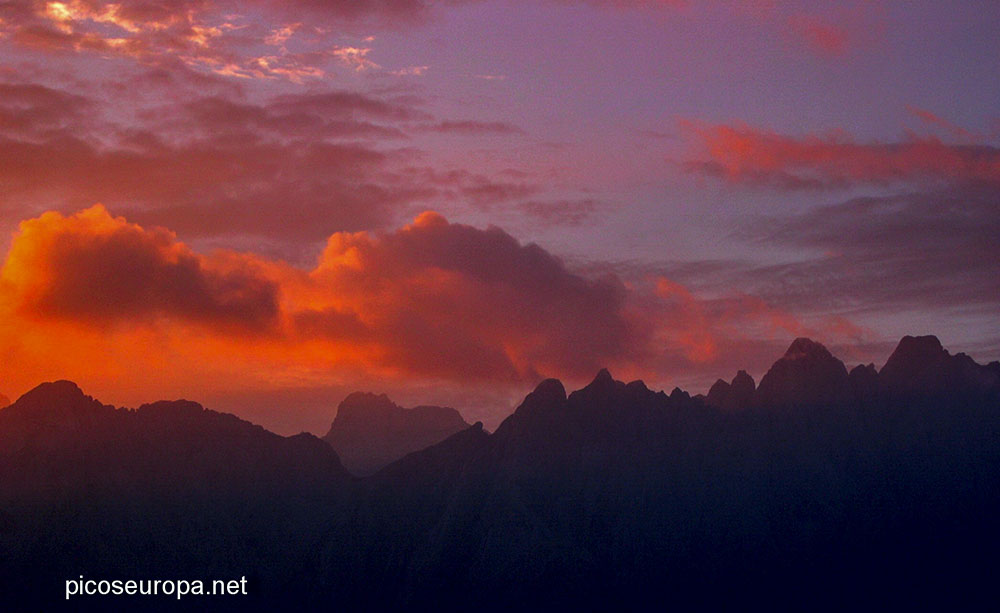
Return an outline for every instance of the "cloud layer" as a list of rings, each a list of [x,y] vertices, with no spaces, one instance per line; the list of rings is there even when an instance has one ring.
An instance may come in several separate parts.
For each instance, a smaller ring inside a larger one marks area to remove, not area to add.
[[[52,212],[22,223],[2,270],[3,293],[10,316],[29,321],[37,333],[49,322],[128,334],[137,327],[167,332],[195,327],[204,334],[239,346],[248,334],[292,354],[306,346],[327,347],[315,365],[322,367],[344,365],[369,371],[448,380],[531,381],[545,374],[584,376],[610,362],[629,358],[642,341],[627,312],[625,287],[615,279],[589,279],[569,271],[561,261],[536,245],[523,245],[498,228],[483,230],[451,223],[435,213],[424,213],[406,227],[386,234],[338,233],[332,235],[316,267],[308,271],[250,254],[220,251],[205,255],[195,253],[165,229],[145,229],[96,206],[67,217]]]

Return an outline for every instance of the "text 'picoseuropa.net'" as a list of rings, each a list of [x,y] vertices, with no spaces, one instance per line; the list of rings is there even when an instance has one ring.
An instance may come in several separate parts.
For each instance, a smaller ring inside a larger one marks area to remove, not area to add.
[[[76,596],[121,596],[125,595],[170,596],[180,599],[190,595],[231,595],[247,595],[247,580],[245,576],[239,579],[223,580],[218,579],[206,581],[200,580],[145,579],[131,580],[85,579],[82,575],[77,579],[68,579],[65,583],[65,596],[66,600]]]

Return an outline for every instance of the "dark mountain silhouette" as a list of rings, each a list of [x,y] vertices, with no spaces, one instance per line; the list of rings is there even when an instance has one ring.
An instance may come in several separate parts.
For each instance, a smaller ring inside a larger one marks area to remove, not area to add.
[[[307,434],[284,438],[232,416],[204,409],[201,405],[188,401],[160,402],[144,405],[134,410],[113,408],[85,395],[73,382],[43,383],[0,412],[0,456],[6,460],[4,467],[13,465],[19,469],[3,476],[9,490],[20,490],[20,496],[35,497],[40,495],[65,496],[70,488],[82,492],[111,480],[155,492],[158,488],[201,487],[213,492],[223,488],[242,493],[248,488],[272,487],[279,488],[291,481],[311,479],[314,484],[329,480],[346,482],[350,479],[335,453],[319,439]]]
[[[285,439],[187,402],[129,411],[102,406],[66,383],[38,389],[0,413],[0,442],[13,453],[0,458],[3,482],[14,478],[17,492],[0,496],[1,581],[4,594],[24,594],[30,604],[52,589],[60,596],[64,576],[117,572],[130,577],[252,575],[254,597],[231,605],[243,610],[295,605],[310,610],[627,610],[756,607],[785,609],[902,608],[968,608],[993,595],[995,554],[1000,540],[1000,382],[998,369],[935,350],[931,341],[903,340],[883,370],[861,365],[850,372],[820,344],[798,338],[750,395],[747,375],[703,399],[676,389],[668,396],[637,381],[624,384],[604,369],[585,387],[569,394],[557,379],[541,382],[491,435],[475,424],[428,448],[411,453],[365,479],[350,480],[328,447],[310,436]],[[259,481],[251,476],[273,464]]]
[[[84,574],[107,578],[198,578],[204,574],[230,578],[246,575],[261,589],[278,590],[293,581],[306,561],[304,544],[320,537],[328,527],[330,518],[347,501],[352,480],[331,448],[321,440],[308,434],[284,438],[230,415],[213,412],[189,401],[159,402],[133,410],[112,408],[84,394],[73,382],[61,381],[39,385],[0,413],[0,549],[8,553],[0,563],[0,592],[12,610],[20,610],[17,598],[8,599],[7,594],[23,595],[27,604],[61,599],[62,581]],[[276,564],[276,552],[281,551],[281,564]]]
[[[337,414],[330,430],[324,438],[337,452],[348,470],[357,475],[368,475],[412,452],[421,450],[469,427],[456,409],[433,406],[420,406],[409,409],[399,407],[386,396],[367,393],[352,393],[339,405]]]
[[[714,407],[729,410],[742,410],[752,406],[755,389],[755,383],[752,377],[744,370],[739,370],[730,384],[719,378],[711,388],[705,400],[707,404]]]
[[[1000,509],[1000,387],[994,384],[977,405],[961,401],[963,389],[930,405],[903,405],[890,385],[886,392],[874,367],[861,367],[854,376],[820,344],[798,338],[765,377],[767,384],[741,412],[713,407],[676,389],[669,397],[638,382],[625,384],[602,370],[590,385],[567,396],[560,381],[541,383],[491,436],[476,427],[386,468],[366,483],[366,496],[349,531],[360,554],[349,563],[330,545],[319,556],[320,576],[334,578],[330,593],[355,606],[507,609],[528,604],[540,610],[615,610],[673,606],[702,608],[744,606],[839,608],[859,604],[924,608],[969,603],[989,592],[992,549],[1000,544],[1000,530],[990,516]],[[378,557],[366,543],[380,543],[385,526],[393,526],[390,549]],[[371,584],[397,586],[392,590],[371,589]]]
[[[806,338],[798,338],[791,345],[782,358],[775,362],[761,380],[753,399],[755,406],[778,408],[799,406],[840,405],[848,401],[850,396],[848,373],[843,363],[832,355],[823,345]]]
[[[878,372],[873,363],[866,365],[859,365],[852,369],[849,374],[849,384],[852,396],[852,401],[858,405],[870,405],[879,401],[880,397],[880,385]]]
[[[906,336],[901,340],[896,349],[879,372],[879,382],[887,394],[898,399],[932,400],[937,397],[957,394],[976,396],[987,395],[1000,384],[1000,364],[995,362],[987,366],[978,365],[968,355],[961,353],[952,356],[933,335],[916,337]]]

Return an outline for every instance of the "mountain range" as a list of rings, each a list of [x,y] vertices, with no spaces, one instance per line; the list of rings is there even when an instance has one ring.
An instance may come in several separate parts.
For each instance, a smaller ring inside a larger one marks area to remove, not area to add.
[[[750,606],[810,609],[969,606],[991,595],[1000,527],[1000,362],[981,366],[964,354],[950,355],[934,337],[904,337],[881,370],[867,364],[850,370],[819,343],[797,338],[756,385],[747,372],[714,384],[706,396],[649,390],[641,381],[621,382],[604,369],[586,387],[568,394],[557,379],[542,381],[492,434],[449,409],[403,410],[383,396],[356,394],[344,401],[325,441],[306,434],[286,438],[188,401],[161,402],[131,410],[105,406],[67,381],[43,384],[0,411],[0,589],[14,610],[46,608],[63,596],[63,580],[83,574],[104,578],[249,578],[250,596],[210,602],[211,609],[262,610],[295,604],[313,609],[359,610],[632,610]],[[367,472],[408,446],[415,448],[438,436],[446,437],[358,479],[344,465]],[[173,599],[143,597],[142,609],[177,608]],[[111,607],[118,600],[90,596],[76,606]],[[407,435],[403,425],[411,421],[442,426]],[[191,595],[185,606],[209,606]]]

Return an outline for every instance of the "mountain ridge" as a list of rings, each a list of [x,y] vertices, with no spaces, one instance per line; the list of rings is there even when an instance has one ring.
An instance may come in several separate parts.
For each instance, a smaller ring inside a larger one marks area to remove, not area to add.
[[[854,402],[864,395],[889,396],[904,400],[915,393],[935,394],[948,392],[986,394],[1000,390],[1000,363],[980,364],[964,353],[950,354],[933,335],[903,337],[880,370],[872,364],[855,366],[850,371],[821,344],[808,338],[796,338],[756,386],[748,372],[740,369],[730,383],[718,378],[706,395],[694,399],[707,407],[726,410],[769,409],[799,405],[808,406]],[[109,406],[84,393],[75,382],[59,380],[40,384],[0,410],[0,423],[17,415],[48,426],[67,425],[59,420],[77,421],[101,414],[132,413],[151,415],[164,411],[177,415],[206,414],[228,416],[268,433],[263,427],[230,414],[214,412],[191,400],[157,401],[132,409]],[[359,430],[370,426],[374,415],[375,426],[398,430],[416,425],[429,427],[432,439],[439,431],[449,431],[439,441],[471,427],[455,408],[427,405],[404,408],[391,401],[387,395],[354,391],[341,402],[330,431],[321,438],[335,448],[344,435],[357,435]],[[539,405],[585,404],[606,409],[626,395],[679,400],[692,397],[685,391],[675,387],[669,396],[663,391],[652,392],[641,379],[627,383],[613,379],[609,370],[603,367],[587,385],[568,394],[560,379],[545,379],[536,386],[508,418],[532,412]],[[430,445],[402,452],[401,457]]]

